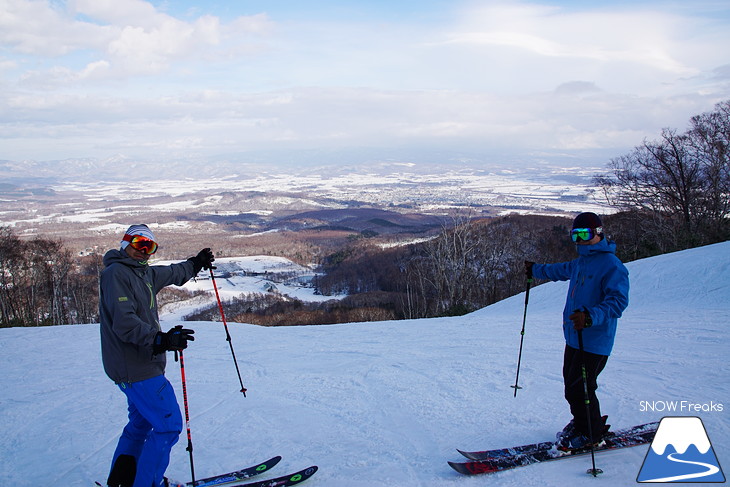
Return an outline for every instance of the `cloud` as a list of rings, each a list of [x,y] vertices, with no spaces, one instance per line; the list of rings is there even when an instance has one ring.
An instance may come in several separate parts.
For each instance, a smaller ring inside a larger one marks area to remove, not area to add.
[[[602,91],[595,83],[583,81],[570,81],[560,85],[555,89],[555,93],[559,95],[568,95],[585,94],[596,93]]]
[[[68,0],[67,5],[68,12],[73,15],[82,15],[92,21],[118,26],[137,26],[147,29],[153,29],[168,18],[166,14],[158,12],[154,6],[149,2],[141,0]]]
[[[714,31],[712,37],[706,34],[710,20],[697,16],[682,15],[670,9],[660,10],[637,4],[621,4],[607,8],[586,7],[581,9],[514,2],[491,2],[486,6],[468,9],[450,31],[445,31],[434,45],[467,50],[472,53],[475,62],[503,74],[501,79],[519,88],[534,86],[541,80],[554,85],[573,79],[588,79],[610,89],[626,86],[647,87],[678,78],[696,76],[703,70],[711,69],[725,57],[717,47],[718,35],[730,43],[730,35]],[[542,77],[529,76],[527,72],[531,67],[540,72]]]
[[[0,135],[7,157],[36,158],[77,149],[92,154],[130,152],[136,156],[178,151],[203,155],[274,147],[294,150],[334,147],[448,147],[478,151],[607,150],[627,149],[666,126],[684,127],[690,116],[706,111],[729,94],[726,45],[730,44],[730,30],[722,17],[629,3],[601,8],[514,2],[453,3],[446,15],[406,15],[377,17],[379,6],[363,19],[351,10],[296,8],[296,14],[274,11],[224,17],[202,4],[177,16],[163,4],[136,0],[71,0],[50,3],[38,0],[0,0],[0,70]]]
[[[660,127],[666,124],[670,108],[658,112],[655,99],[612,95],[589,89],[591,85],[577,84],[578,90],[540,93],[527,96],[499,96],[490,94],[423,90],[403,92],[356,88],[305,88],[263,93],[236,93],[210,90],[182,95],[133,99],[80,95],[72,96],[16,97],[11,108],[16,120],[13,131],[4,133],[3,137],[49,137],[44,131],[51,127],[58,142],[47,141],[37,147],[51,151],[72,140],[87,140],[86,152],[141,154],[154,150],[156,156],[172,156],[185,146],[187,156],[269,149],[307,150],[325,147],[384,147],[449,148],[483,153],[498,152],[527,153],[540,150],[606,150],[634,146],[646,135],[646,126]],[[700,113],[703,99],[684,100],[687,113]],[[37,113],[46,113],[44,125],[38,124],[35,119]],[[27,123],[17,122],[23,113],[29,114]],[[678,122],[683,126],[688,118],[682,117]]]
[[[0,32],[0,44],[6,48],[22,54],[46,57],[58,57],[82,49],[98,49],[108,42],[112,33],[108,27],[77,20],[69,16],[67,12],[53,7],[45,0],[0,0]]]
[[[730,81],[730,64],[726,64],[713,69],[713,78],[717,80],[726,82]]]
[[[249,36],[263,35],[271,29],[271,22],[265,14],[237,17],[224,24],[219,17],[203,15],[191,21],[180,20],[156,9],[151,3],[140,0],[69,0],[65,6],[55,7],[46,1],[32,0],[15,1],[0,0],[0,9],[5,10],[5,15],[0,16],[0,43],[16,53],[48,59],[47,80],[78,81],[101,78],[103,72],[111,79],[165,73],[177,63],[191,63],[230,58],[230,49],[240,54],[246,51],[242,46],[249,41]],[[38,69],[24,75],[25,80],[43,75]],[[79,60],[90,58],[88,62],[80,65]],[[62,64],[53,66],[54,59]]]

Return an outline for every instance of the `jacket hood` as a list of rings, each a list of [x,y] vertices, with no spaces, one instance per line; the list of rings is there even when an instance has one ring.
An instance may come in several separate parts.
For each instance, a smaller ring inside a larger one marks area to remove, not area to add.
[[[616,243],[605,238],[602,238],[598,243],[591,245],[576,245],[576,250],[580,256],[586,257],[603,253],[610,253],[615,254],[616,248]]]
[[[103,263],[105,267],[107,267],[115,263],[121,263],[130,267],[139,268],[143,268],[147,266],[147,261],[143,262],[139,262],[133,259],[123,250],[116,249],[112,249],[105,254],[103,258]]]

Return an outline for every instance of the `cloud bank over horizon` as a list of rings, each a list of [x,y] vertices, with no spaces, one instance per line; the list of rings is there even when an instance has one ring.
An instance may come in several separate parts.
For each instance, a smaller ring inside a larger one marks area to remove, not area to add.
[[[313,2],[219,2],[116,0],[0,0],[0,160],[106,158],[119,154],[142,159],[207,158],[224,154],[373,148],[392,149],[406,154],[440,150],[519,158],[540,154],[602,154],[625,151],[669,126],[683,130],[691,116],[711,110],[716,103],[730,97],[730,5],[711,0],[683,4],[645,0],[627,2],[523,1],[443,1],[367,2],[320,0]]]

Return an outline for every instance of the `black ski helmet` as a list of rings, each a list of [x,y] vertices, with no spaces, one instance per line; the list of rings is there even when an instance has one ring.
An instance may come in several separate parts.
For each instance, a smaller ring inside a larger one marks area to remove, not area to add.
[[[602,223],[600,217],[596,214],[592,212],[582,212],[574,219],[572,227],[573,229],[580,228],[590,228],[595,230],[597,234],[603,234]]]

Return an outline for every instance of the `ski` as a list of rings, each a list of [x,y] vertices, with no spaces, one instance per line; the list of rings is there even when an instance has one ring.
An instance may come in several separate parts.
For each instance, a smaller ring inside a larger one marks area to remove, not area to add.
[[[529,444],[507,448],[479,451],[465,451],[457,449],[458,452],[467,458],[474,461],[481,461],[508,457],[512,457],[516,455],[529,453],[541,450],[550,450],[555,446],[555,442],[551,441],[542,442]],[[652,422],[606,433],[605,438],[634,436],[649,431],[656,431],[659,422]]]
[[[287,487],[297,485],[307,480],[318,470],[318,466],[311,466],[298,472],[272,479],[256,481],[248,483],[238,484],[233,484],[229,487]]]
[[[216,486],[241,481],[266,472],[276,465],[283,458],[280,456],[276,456],[259,464],[239,470],[210,477],[186,483],[186,487],[203,487]]]
[[[479,461],[473,460],[466,462],[448,462],[453,469],[462,474],[469,475],[492,473],[537,463],[590,454],[592,450],[588,449],[577,451],[562,451],[555,448],[553,442],[535,443],[544,447],[536,449],[519,451],[509,454],[502,453],[501,455]],[[623,431],[632,431],[632,434],[624,435],[620,432],[608,433],[601,444],[595,447],[594,452],[637,446],[650,443],[655,436],[658,423],[651,423],[646,425],[642,425],[635,431],[633,427]],[[495,450],[501,452],[512,449]],[[525,445],[523,448],[533,445]]]
[[[197,480],[194,482],[187,482],[185,487],[208,487],[228,484],[245,480],[268,471],[281,461],[282,456],[275,456],[266,461],[253,466],[234,471]],[[101,483],[95,482],[95,486],[103,487]]]

